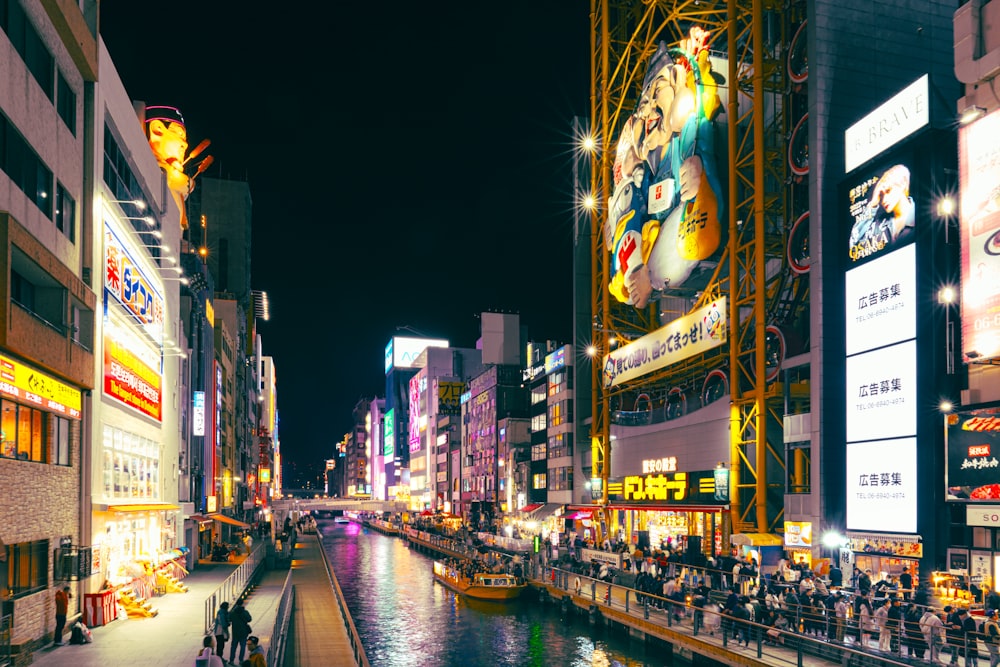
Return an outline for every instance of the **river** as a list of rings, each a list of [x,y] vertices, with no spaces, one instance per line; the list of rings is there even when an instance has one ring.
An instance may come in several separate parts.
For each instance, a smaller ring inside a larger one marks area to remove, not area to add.
[[[317,523],[326,549],[372,667],[471,667],[501,665],[520,667],[602,667],[606,666],[657,667],[669,665],[662,648],[629,639],[625,633],[590,625],[585,615],[564,616],[558,603],[542,604],[529,589],[521,599],[507,604],[470,600],[433,581],[431,558],[409,547],[401,539],[380,534],[355,523],[339,524],[323,519]]]

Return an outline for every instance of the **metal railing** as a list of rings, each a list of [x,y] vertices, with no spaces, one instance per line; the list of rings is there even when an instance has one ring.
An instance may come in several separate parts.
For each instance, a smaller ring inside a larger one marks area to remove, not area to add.
[[[204,632],[207,633],[211,630],[218,607],[223,601],[231,601],[241,598],[247,591],[257,575],[258,571],[265,562],[267,547],[266,542],[258,542],[245,559],[221,585],[206,598],[204,605]]]
[[[908,623],[886,625],[883,650],[867,643],[846,640],[859,638],[858,618],[838,619],[832,615],[804,612],[801,608],[777,610],[784,621],[781,628],[736,617],[723,611],[714,603],[707,608],[694,606],[690,598],[680,601],[589,577],[570,570],[539,566],[530,569],[529,576],[591,602],[591,609],[611,608],[642,620],[691,637],[697,641],[735,650],[747,650],[759,660],[771,665],[792,664],[801,667],[806,656],[837,664],[913,665],[922,663],[939,664],[941,655],[951,653],[963,656],[972,652],[985,662],[984,642],[979,633],[957,634],[947,638],[940,627],[929,645],[907,630]],[[878,640],[881,628],[873,624],[863,635]]]
[[[12,615],[6,615],[0,618],[0,667],[5,667],[12,664],[11,659],[11,646],[12,624],[13,619]]]
[[[329,562],[323,542],[322,533],[317,532],[317,539],[320,546],[319,550],[339,607],[344,620],[355,661],[359,667],[371,667],[365,652],[359,634],[346,604],[341,587]]]
[[[292,572],[290,569],[283,586],[268,647],[267,658],[267,664],[273,667],[282,667],[284,658],[286,644],[288,639],[288,629],[294,605],[294,587],[292,583]]]

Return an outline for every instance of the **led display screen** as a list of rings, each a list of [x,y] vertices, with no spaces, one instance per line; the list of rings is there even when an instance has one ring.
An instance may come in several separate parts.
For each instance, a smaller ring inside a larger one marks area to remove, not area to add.
[[[974,502],[994,502],[1000,500],[1000,409],[994,408],[948,414],[947,419],[947,499]]]
[[[1000,356],[1000,113],[994,112],[982,119],[959,130],[960,202],[962,298],[962,350],[965,361],[983,361]]]
[[[847,470],[847,529],[852,530],[915,533],[917,529],[917,443],[916,438],[904,438],[859,444],[848,444],[846,460]]]
[[[849,223],[848,255],[851,264],[886,254],[914,240],[916,225],[920,222],[917,218],[917,208],[911,195],[911,165],[898,162],[859,174],[851,183],[847,192]]]
[[[854,442],[916,435],[917,423],[916,340],[906,342],[856,355],[846,359],[846,442]]]
[[[916,337],[917,290],[915,245],[912,244],[847,272],[845,282],[846,355],[850,355]]]

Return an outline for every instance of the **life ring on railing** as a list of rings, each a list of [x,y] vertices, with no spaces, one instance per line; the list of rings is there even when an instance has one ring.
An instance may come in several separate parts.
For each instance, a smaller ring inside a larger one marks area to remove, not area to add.
[[[786,340],[782,331],[776,326],[768,325],[765,329],[765,378],[767,382],[771,382],[777,378],[779,374],[787,352]]]
[[[806,210],[793,224],[789,232],[786,250],[790,269],[795,273],[801,275],[809,272],[810,268],[809,239],[809,220],[810,212]]]
[[[728,375],[723,369],[714,369],[708,373],[703,384],[700,398],[703,408],[729,393],[729,382]]]
[[[808,67],[808,52],[807,54],[808,41],[806,38],[806,29],[807,21],[803,21],[794,34],[789,46],[787,61],[787,73],[790,80],[794,83],[800,85],[807,81],[809,72]]]
[[[788,161],[791,171],[797,176],[802,177],[808,175],[810,170],[809,161],[808,112],[799,119],[792,132],[788,145]]]
[[[681,388],[677,387],[673,387],[668,392],[666,400],[666,420],[672,420],[684,416],[687,412],[687,397]]]

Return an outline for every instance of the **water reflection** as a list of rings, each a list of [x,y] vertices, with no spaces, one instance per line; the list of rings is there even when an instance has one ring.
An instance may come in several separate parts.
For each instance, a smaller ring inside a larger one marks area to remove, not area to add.
[[[468,599],[433,581],[431,558],[408,548],[403,540],[367,530],[358,525],[320,521],[319,530],[372,666],[376,667],[473,667],[481,665],[502,665],[514,667],[661,667],[669,664],[658,649],[602,627],[591,627],[584,615],[571,615],[565,619],[556,604],[541,605],[530,589],[520,600],[504,604]]]

